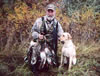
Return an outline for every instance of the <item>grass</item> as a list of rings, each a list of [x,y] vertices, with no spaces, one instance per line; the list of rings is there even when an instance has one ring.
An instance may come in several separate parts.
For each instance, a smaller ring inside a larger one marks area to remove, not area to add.
[[[55,68],[51,68],[47,71],[39,72],[39,76],[99,76],[100,74],[100,52],[99,52],[100,50],[99,43],[86,44],[84,43],[78,44],[78,43],[76,44],[77,48],[77,64],[72,66],[72,68],[69,72],[66,68],[66,66],[61,68],[62,69]],[[3,54],[5,53],[1,53],[0,56],[0,75],[5,76],[34,76],[34,73],[31,72],[27,65],[28,64],[25,64],[23,60],[24,58],[22,54],[23,54],[25,53],[16,52],[12,51],[14,52],[10,52],[13,54],[5,55]],[[61,52],[60,50],[58,55],[59,55],[60,58],[60,54]],[[59,51],[61,48],[60,46],[60,48]],[[60,62],[60,59],[59,60]]]

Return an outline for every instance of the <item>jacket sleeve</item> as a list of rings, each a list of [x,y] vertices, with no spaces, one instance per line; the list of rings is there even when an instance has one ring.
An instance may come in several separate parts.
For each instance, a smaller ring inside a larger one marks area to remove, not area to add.
[[[60,23],[58,21],[58,36],[59,38],[62,34],[64,32],[62,27]]]
[[[32,29],[31,30],[33,39],[37,39],[39,36],[40,30],[41,24],[42,26],[42,22],[41,18],[38,18],[33,25]]]

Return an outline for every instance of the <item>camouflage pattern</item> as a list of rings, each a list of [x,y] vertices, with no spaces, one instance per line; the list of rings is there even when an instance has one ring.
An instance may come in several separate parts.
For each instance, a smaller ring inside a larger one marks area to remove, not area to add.
[[[64,31],[63,30],[60,23],[59,23],[56,19],[55,18],[53,23],[53,21],[50,23],[47,21],[47,16],[44,16],[44,21],[46,28],[46,29],[48,32],[49,34],[50,30],[52,30],[53,27],[52,26],[56,27],[56,25],[55,25],[57,22],[58,22],[58,33],[57,32],[58,37],[61,36]],[[33,39],[38,39],[39,34],[41,34],[41,30],[42,22],[42,18],[38,18],[34,24],[31,31],[32,33]],[[55,23],[54,26],[53,24],[54,23]]]

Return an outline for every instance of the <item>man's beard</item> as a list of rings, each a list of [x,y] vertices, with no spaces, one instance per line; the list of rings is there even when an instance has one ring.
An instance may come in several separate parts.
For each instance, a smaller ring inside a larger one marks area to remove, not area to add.
[[[56,17],[54,16],[47,16],[47,18],[50,22],[51,21]]]

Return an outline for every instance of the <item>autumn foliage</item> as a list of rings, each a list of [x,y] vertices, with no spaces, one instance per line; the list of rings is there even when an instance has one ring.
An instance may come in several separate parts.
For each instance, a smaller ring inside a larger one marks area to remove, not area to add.
[[[42,7],[44,6],[38,3],[38,4],[37,6],[34,2],[32,5],[32,8],[29,7],[26,3],[21,1],[17,1],[15,4],[14,10],[12,10],[9,8],[5,6],[3,9],[6,10],[7,16],[5,17],[2,16],[0,20],[1,20],[0,23],[1,21],[0,32],[1,30],[0,34],[1,36],[0,38],[1,42],[0,46],[1,44],[0,48],[1,46],[1,50],[6,50],[11,49],[11,47],[18,45],[17,47],[22,44],[23,44],[23,42],[27,40],[28,38],[29,40],[29,35],[31,36],[30,32],[31,33],[32,24],[33,26],[34,22],[37,18],[45,15],[45,8]],[[67,17],[63,15],[59,9],[57,9],[57,18],[63,26],[64,23],[65,27],[67,23],[67,27],[69,22],[69,21]]]
[[[27,2],[18,1],[17,0],[13,9],[9,8],[6,4],[4,5],[3,6],[0,10],[1,10],[0,13],[0,36],[1,34],[0,39],[1,45],[0,43],[1,50],[6,50],[11,49],[11,47],[18,45],[17,48],[20,44],[21,46],[27,39],[28,41],[30,36],[31,38],[31,30],[32,26],[34,23],[34,22],[37,18],[45,15],[45,8],[43,8],[47,5],[43,5],[43,2],[32,3],[32,7],[30,8],[27,4]],[[59,6],[56,11],[56,17],[61,24],[62,24],[64,31],[70,32],[73,37],[74,41],[78,41],[80,42],[84,40],[85,41],[94,40],[98,41],[99,39],[99,34],[98,34],[100,31],[98,30],[100,27],[100,14],[98,13],[95,14],[93,8],[84,7],[78,11],[73,12],[72,16],[70,17],[65,14],[69,12],[62,12],[60,8],[59,10]],[[58,2],[57,6],[61,5]]]

